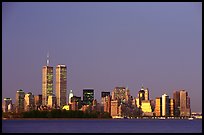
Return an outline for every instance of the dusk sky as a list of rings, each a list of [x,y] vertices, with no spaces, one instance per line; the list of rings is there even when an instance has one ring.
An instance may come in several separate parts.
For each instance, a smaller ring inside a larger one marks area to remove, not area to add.
[[[136,97],[138,92],[142,86],[149,89],[150,95],[150,99],[154,99],[165,93],[172,98],[174,90],[186,89],[191,99],[191,108],[193,112],[202,112],[202,2],[177,2],[173,3],[167,2],[162,3],[156,2],[147,2],[143,3],[137,2],[105,3],[97,2],[75,3],[71,2],[63,3],[59,3],[55,2],[51,3],[15,2],[8,3],[3,2],[2,5],[2,94],[2,99],[10,96],[15,104],[15,95],[17,90],[22,89],[27,93],[31,92],[35,95],[42,94],[42,68],[46,63],[46,56],[48,51],[50,56],[50,66],[56,68],[57,64],[65,64],[67,67],[67,95],[72,88],[74,95],[82,97],[83,88],[94,88],[95,98],[100,102],[101,91],[107,91],[111,92],[117,86],[129,87],[131,96]],[[55,70],[54,72],[54,83],[55,81]]]

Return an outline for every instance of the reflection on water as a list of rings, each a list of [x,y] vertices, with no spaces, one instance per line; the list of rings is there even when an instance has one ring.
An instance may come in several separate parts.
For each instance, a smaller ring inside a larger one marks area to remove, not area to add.
[[[125,119],[114,119],[106,120],[108,119],[100,120],[82,120],[76,119],[78,120],[2,120],[2,132],[5,133],[195,133],[201,133],[202,131],[202,120],[159,120]]]

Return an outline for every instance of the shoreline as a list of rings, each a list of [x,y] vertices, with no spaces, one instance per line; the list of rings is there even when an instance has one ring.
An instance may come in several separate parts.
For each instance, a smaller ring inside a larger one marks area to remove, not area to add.
[[[140,120],[190,120],[187,118],[148,118],[144,117],[146,118],[2,118],[2,120],[118,120],[122,119],[127,120],[127,119],[132,120],[137,120],[135,119]],[[199,120],[198,118],[194,118],[194,120]],[[200,120],[202,120],[201,118]]]

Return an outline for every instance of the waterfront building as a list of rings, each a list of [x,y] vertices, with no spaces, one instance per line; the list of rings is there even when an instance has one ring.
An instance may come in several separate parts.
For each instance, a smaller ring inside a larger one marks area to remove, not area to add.
[[[191,111],[190,102],[190,98],[191,97],[187,96],[187,111],[186,109],[187,113],[187,116],[191,116]]]
[[[149,89],[147,87],[144,91],[144,100],[149,100]]]
[[[139,102],[139,106],[141,106],[142,100],[145,100],[145,93],[143,85],[142,87],[139,91],[138,94]]]
[[[142,100],[141,104],[141,108],[143,113],[143,116],[153,116],[151,105],[149,100]]]
[[[25,94],[24,101],[24,107],[25,111],[31,111],[35,109],[35,103],[34,96],[32,92],[27,92],[29,93]]]
[[[187,98],[188,100],[188,107],[190,107],[190,98],[188,98],[188,92],[184,90],[180,90],[180,116],[190,116],[190,108],[187,108]]]
[[[23,112],[24,110],[24,100],[25,92],[21,89],[19,90],[17,90],[16,95],[16,112],[19,113]]]
[[[119,104],[119,100],[112,100],[111,103],[111,114],[112,118],[117,118],[121,117],[121,104]]]
[[[153,113],[155,109],[155,100],[150,100],[150,103],[152,110]]]
[[[180,92],[178,91],[174,91],[173,93],[173,97],[175,105],[175,116],[180,116]]]
[[[43,107],[45,105],[47,105],[48,101],[48,96],[52,96],[53,94],[53,67],[49,66],[49,55],[47,55],[47,65],[45,66],[43,66],[42,71],[42,103]]]
[[[155,116],[161,116],[162,114],[162,101],[161,97],[156,97],[155,102],[155,108],[154,113],[155,111]]]
[[[87,89],[83,89],[83,104],[86,105],[91,105],[94,99],[94,89],[90,88],[85,88]]]
[[[72,110],[77,110],[81,109],[82,106],[81,97],[74,96],[72,97],[71,98],[71,102],[70,103]]]
[[[175,114],[175,106],[174,99],[170,98],[169,101],[170,99],[169,104],[170,116],[174,116]]]
[[[56,92],[57,106],[61,107],[65,105],[66,105],[67,87],[67,70],[66,65],[62,65],[58,64],[56,68]]]
[[[56,96],[54,94],[49,96],[48,97],[48,102],[47,106],[51,108],[56,108],[57,107],[56,103],[57,105]]]
[[[71,99],[74,95],[72,90],[71,89],[69,95],[69,99],[68,103],[71,104]]]
[[[167,94],[163,94],[162,97],[162,116],[169,116],[169,96]]]
[[[110,96],[110,92],[103,92],[105,91],[101,92],[101,101],[102,107],[104,105],[105,99],[106,96]]]
[[[104,97],[103,96],[104,102],[104,110],[103,108],[104,112],[112,113],[111,112],[111,96],[109,95]]]
[[[42,104],[42,95],[40,94],[35,96],[34,97],[35,107],[38,111],[38,107],[39,109]]]
[[[12,99],[10,98],[4,98],[3,111],[4,112],[12,112],[13,105],[12,104]]]
[[[130,93],[128,88],[122,87],[115,87],[113,91],[112,92],[112,100],[118,100],[120,104],[121,103],[127,103],[129,99]]]

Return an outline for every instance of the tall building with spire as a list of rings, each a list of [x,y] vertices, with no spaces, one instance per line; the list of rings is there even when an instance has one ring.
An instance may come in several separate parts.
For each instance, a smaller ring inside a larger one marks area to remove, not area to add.
[[[53,94],[53,67],[49,66],[49,54],[47,55],[46,66],[43,66],[42,71],[42,105],[47,105],[48,101],[48,96],[52,96]]]
[[[74,95],[72,90],[70,90],[69,97],[69,102],[68,100],[69,104],[71,104],[71,99]]]
[[[61,107],[65,105],[66,105],[67,87],[67,70],[66,65],[59,65],[61,64],[57,65],[56,70],[56,92],[57,106]]]

